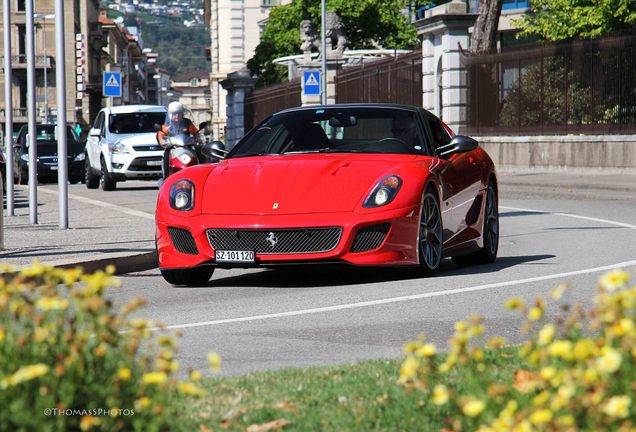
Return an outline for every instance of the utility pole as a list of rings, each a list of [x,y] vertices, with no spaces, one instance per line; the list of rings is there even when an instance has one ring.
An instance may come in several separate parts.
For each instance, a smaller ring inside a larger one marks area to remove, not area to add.
[[[67,185],[68,175],[67,141],[66,92],[66,73],[64,35],[64,19],[63,0],[55,0],[55,11],[56,55],[57,60],[56,69],[57,123],[58,169],[59,223],[61,229],[68,229],[68,189]]]
[[[27,72],[27,104],[28,126],[28,141],[27,141],[29,157],[29,198],[30,224],[38,224],[37,203],[37,175],[36,116],[35,89],[35,64],[34,41],[34,0],[26,0],[26,50]]]
[[[6,177],[5,181],[6,187],[6,207],[8,216],[14,216],[14,195],[13,172],[13,118],[12,83],[11,32],[11,23],[10,6],[11,0],[3,0],[4,32],[4,64],[5,96],[5,141]]]

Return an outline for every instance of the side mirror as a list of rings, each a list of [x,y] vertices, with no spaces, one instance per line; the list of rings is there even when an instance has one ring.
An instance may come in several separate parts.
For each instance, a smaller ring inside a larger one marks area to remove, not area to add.
[[[198,126],[199,131],[200,131],[204,130],[207,126],[207,122],[201,122]]]
[[[438,157],[443,158],[448,158],[453,155],[458,153],[462,153],[474,150],[478,147],[478,142],[475,140],[469,137],[461,135],[456,135],[449,144],[439,147],[436,152]]]
[[[201,150],[202,154],[207,158],[211,160],[220,160],[224,159],[229,152],[225,150],[225,146],[222,142],[218,141],[212,141],[214,142],[203,144]]]
[[[100,129],[91,129],[89,133],[89,136],[94,137],[101,137],[102,135]]]

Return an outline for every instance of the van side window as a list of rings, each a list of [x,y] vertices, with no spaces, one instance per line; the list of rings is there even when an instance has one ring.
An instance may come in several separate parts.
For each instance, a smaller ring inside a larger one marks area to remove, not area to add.
[[[103,132],[104,120],[104,116],[105,118],[104,112],[100,112],[97,117],[94,123],[93,128],[96,129],[100,129],[101,132]]]

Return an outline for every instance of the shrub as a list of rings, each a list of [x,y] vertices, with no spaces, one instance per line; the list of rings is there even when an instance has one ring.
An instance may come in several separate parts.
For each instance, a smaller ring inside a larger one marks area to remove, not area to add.
[[[170,402],[175,391],[201,397],[202,391],[193,381],[201,375],[197,372],[191,375],[194,379],[181,382],[174,377],[179,365],[174,359],[175,343],[172,335],[164,334],[154,338],[148,321],[130,318],[144,303],[138,298],[117,310],[104,294],[107,287],[118,286],[120,282],[113,277],[114,268],[85,275],[80,269],[62,270],[35,263],[31,268],[21,271],[9,280],[0,278],[0,407],[0,430],[27,430],[50,431],[73,430],[173,430],[179,428],[179,413],[174,412]]]
[[[509,309],[517,311],[525,318],[524,329],[530,332],[530,339],[512,353],[529,366],[502,380],[492,380],[493,374],[481,374],[487,366],[483,359],[505,343],[504,338],[492,338],[485,348],[473,342],[485,331],[479,318],[457,323],[448,354],[443,357],[438,356],[436,347],[422,339],[406,346],[407,355],[401,368],[399,381],[410,390],[425,394],[446,421],[449,430],[507,431],[554,430],[622,431],[633,430],[636,425],[636,413],[634,397],[636,378],[636,325],[635,320],[636,286],[628,288],[629,274],[618,270],[604,275],[600,281],[594,307],[587,311],[581,306],[562,305],[561,314],[554,323],[544,322],[545,300],[537,299],[534,304],[527,306],[519,299],[510,299],[506,305]],[[562,284],[551,293],[557,301],[569,287]]]

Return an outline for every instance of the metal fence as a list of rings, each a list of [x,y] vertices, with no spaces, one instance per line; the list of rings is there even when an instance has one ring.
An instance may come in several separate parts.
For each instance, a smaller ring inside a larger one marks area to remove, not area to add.
[[[463,62],[469,70],[469,87],[468,128],[461,133],[484,134],[542,134],[609,133],[613,134],[636,133],[636,33],[617,35],[591,40],[554,44],[531,49],[518,49],[497,54],[481,56],[463,56]]]
[[[360,65],[347,67],[337,73],[335,80],[336,84],[336,103],[395,103],[422,106],[422,54],[420,49],[407,54],[380,60],[366,61]]]
[[[271,114],[283,109],[301,105],[301,84],[299,80],[272,86],[252,92],[245,100],[245,132],[249,131],[261,121]]]

